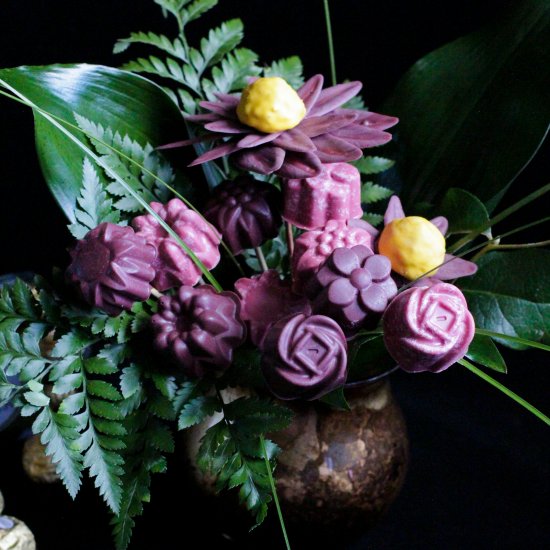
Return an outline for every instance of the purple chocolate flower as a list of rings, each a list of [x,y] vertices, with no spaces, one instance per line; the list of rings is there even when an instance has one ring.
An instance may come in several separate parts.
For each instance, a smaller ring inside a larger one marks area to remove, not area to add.
[[[89,232],[70,251],[72,261],[67,270],[66,274],[69,281],[78,286],[83,297],[88,303],[101,309],[114,316],[120,314],[124,309],[129,310],[136,301],[143,301],[149,298],[151,291],[150,282],[156,277],[153,265],[156,255],[155,247],[148,244],[144,238],[136,234],[131,227],[122,227],[106,221]]]
[[[231,363],[234,349],[244,342],[246,330],[239,314],[240,307],[239,298],[232,292],[218,292],[208,284],[196,288],[182,285],[175,296],[164,296],[159,301],[159,311],[152,317],[151,322],[155,335],[155,345],[162,350],[169,350],[190,375],[203,376],[208,367],[227,368]]]
[[[347,221],[354,218],[360,218],[363,213],[361,206],[361,181],[359,171],[352,165],[345,163],[324,164],[321,173],[317,176],[308,178],[284,180],[283,185],[284,206],[282,218],[303,229],[314,229],[324,227],[330,219]]]
[[[222,233],[222,237],[232,251],[237,254],[248,248],[258,247],[267,240],[277,236],[281,222],[281,218],[275,208],[278,199],[279,191],[275,186],[256,180],[249,176],[241,176],[233,181],[227,181],[218,186],[215,190],[215,195],[206,206],[204,216]]]
[[[386,348],[402,369],[412,373],[425,371],[440,372],[446,369],[464,356],[475,333],[475,325],[474,320],[468,309],[466,301],[460,290],[452,284],[438,283],[431,286],[410,288],[401,293],[390,303],[382,318]]]
[[[477,264],[449,254],[445,254],[444,263],[435,273],[435,278],[439,281],[446,280],[450,280],[475,274],[477,270]],[[395,219],[405,218],[405,214],[400,200],[395,194],[390,200],[384,216],[384,225],[386,226]],[[444,216],[439,216],[430,220],[445,237],[448,227],[448,221]],[[397,275],[398,281],[408,282],[407,280]]]
[[[359,328],[371,328],[375,326],[385,310],[390,300],[394,298],[397,293],[397,287],[391,276],[391,264],[388,258],[382,255],[375,254],[367,247],[360,245],[350,249],[342,248],[336,249],[314,277],[317,287],[315,291],[316,297],[313,303],[313,311],[330,317],[336,320],[349,335]]]
[[[144,237],[148,242],[156,247],[158,255],[153,265],[156,271],[156,276],[154,282],[155,287],[161,291],[182,285],[195,285],[201,277],[201,270],[181,247],[166,231],[151,214],[136,217],[132,222],[137,234]],[[156,202],[151,203],[151,208],[164,220],[203,263],[209,270],[215,267],[220,259],[219,244],[221,239],[216,230],[197,213],[190,209],[179,199],[175,198],[164,205]]]
[[[296,239],[292,263],[293,288],[295,292],[302,293],[307,292],[313,276],[336,248],[350,248],[359,244],[364,245],[372,249],[373,245],[373,235],[360,224],[355,225],[353,221],[349,223],[340,220],[330,220],[323,229],[305,232]]]
[[[277,271],[269,270],[253,278],[241,278],[235,284],[235,288],[241,299],[241,318],[248,324],[250,339],[255,345],[260,347],[269,327],[282,318],[292,314],[303,313],[307,315],[311,314],[311,307],[307,299],[293,293],[289,284],[281,280]]]
[[[204,101],[199,104],[210,113],[190,116],[186,119],[202,124],[211,133],[204,138],[211,139],[212,135],[225,141],[220,145],[198,157],[191,165],[196,165],[231,154],[234,162],[240,169],[265,174],[275,173],[283,178],[302,178],[320,175],[322,163],[344,162],[359,159],[362,155],[362,149],[381,145],[391,140],[391,134],[382,131],[398,123],[397,118],[366,111],[342,108],[340,107],[357,94],[363,85],[359,82],[351,82],[323,89],[323,75],[316,75],[307,81],[297,92],[306,107],[306,116],[297,126],[289,130],[271,133],[263,133],[241,123],[235,112],[241,98],[232,95],[216,94],[217,102]],[[193,141],[186,141],[166,146],[171,147],[186,145]]]
[[[268,387],[276,397],[286,400],[301,398],[309,400],[316,399],[343,385],[346,379],[347,357],[347,345],[345,336],[336,321],[321,315],[308,316],[301,314],[279,320],[271,327],[264,341],[264,351],[262,355],[262,371]]]

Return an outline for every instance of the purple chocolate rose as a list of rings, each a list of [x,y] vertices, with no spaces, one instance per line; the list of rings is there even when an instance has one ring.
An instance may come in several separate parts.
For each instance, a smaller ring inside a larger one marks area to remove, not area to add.
[[[271,327],[264,341],[261,367],[267,385],[274,395],[281,399],[288,400],[300,398],[310,400],[316,399],[345,384],[347,370],[347,344],[345,336],[337,323],[330,318],[320,315],[307,316],[302,313],[280,320]]]
[[[151,291],[150,282],[155,278],[155,270],[152,265],[156,256],[155,247],[148,244],[144,238],[137,235],[132,228],[105,222],[88,232],[83,239],[79,240],[70,252],[72,260],[66,272],[68,280],[79,287],[81,294],[88,303],[101,309],[111,315],[118,315],[125,309],[130,310],[135,301],[143,301],[149,298]]]
[[[397,287],[391,276],[391,263],[387,257],[372,252],[367,246],[359,245],[350,249],[344,248],[337,248],[313,278],[317,286],[314,290],[316,295],[313,305],[314,312],[329,316],[339,322],[340,326],[349,334],[360,328],[373,328],[381,317],[389,302],[397,293]]]
[[[240,306],[238,297],[232,292],[218,292],[208,284],[198,287],[182,286],[174,296],[164,296],[159,301],[159,312],[152,317],[151,322],[155,335],[155,345],[162,350],[169,350],[182,365],[188,373],[197,376],[203,376],[209,367],[227,368],[231,363],[234,349],[244,342],[246,329],[239,315]]]
[[[383,316],[384,340],[388,351],[402,369],[412,373],[425,371],[440,372],[446,369],[464,356],[475,333],[475,325],[474,320],[468,309],[466,301],[460,290],[453,285],[445,283],[437,283],[430,286],[410,288],[400,294],[390,303]]]

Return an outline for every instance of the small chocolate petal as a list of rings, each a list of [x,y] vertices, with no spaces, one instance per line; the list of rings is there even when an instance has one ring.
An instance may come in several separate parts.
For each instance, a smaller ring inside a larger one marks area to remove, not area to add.
[[[310,111],[311,116],[319,116],[327,113],[335,109],[348,101],[360,91],[362,87],[362,82],[356,81],[330,87],[322,91],[314,105]]]
[[[260,134],[249,134],[243,138],[237,143],[240,148],[250,148],[259,146],[270,142],[275,140],[280,134],[280,132],[274,132],[276,133]]]
[[[313,139],[313,142],[317,149],[317,155],[321,162],[328,163],[344,162],[356,160],[362,157],[362,153],[360,149],[344,140],[334,136],[328,135],[319,136]]]
[[[358,113],[358,118],[356,123],[373,129],[384,130],[394,126],[399,122],[398,118],[377,113],[366,111],[359,111],[353,110]]]
[[[405,214],[400,200],[398,196],[393,195],[390,199],[386,210],[384,216],[384,225],[387,225],[395,219],[405,218]]]
[[[437,227],[444,237],[446,235],[448,228],[448,219],[443,216],[438,216],[438,217],[431,219],[430,222]]]
[[[270,174],[279,169],[282,165],[285,159],[285,152],[282,148],[271,146],[264,146],[257,149],[251,149],[242,150],[233,156],[233,161],[236,166],[242,169],[263,174]]]
[[[203,108],[224,117],[235,119],[237,118],[236,113],[235,107],[229,107],[226,105],[219,102],[202,101],[198,104]]]
[[[277,172],[280,177],[288,179],[295,179],[313,177],[319,175],[322,170],[322,164],[320,159],[313,153],[299,153],[290,151],[287,152],[283,163]]]
[[[389,133],[374,129],[366,128],[354,123],[329,133],[344,140],[360,148],[367,148],[374,147],[385,144],[392,139],[392,135]]]
[[[240,98],[232,95],[219,92],[214,92],[214,96],[219,99],[221,103],[235,107],[239,104],[240,100]]]
[[[203,122],[208,122],[213,121],[220,120],[220,115],[213,113],[205,113],[207,114],[202,113],[204,114],[189,115],[184,117],[184,120],[198,123]]]
[[[328,132],[332,132],[353,123],[358,116],[352,111],[348,112],[332,112],[322,116],[308,117],[303,120],[297,128],[311,138],[324,134]]]
[[[218,119],[203,126],[208,130],[213,132],[222,133],[230,133],[232,134],[245,133],[249,131],[247,127],[235,120],[230,120],[226,119],[220,120]]]
[[[440,280],[449,280],[461,277],[470,276],[476,273],[478,268],[476,264],[472,262],[447,254],[445,256],[445,264],[436,271],[435,276]]]
[[[292,129],[281,133],[274,141],[273,144],[289,151],[302,152],[312,152],[317,149],[309,137],[301,131],[297,129]]]
[[[310,111],[311,108],[315,103],[322,89],[324,79],[322,75],[319,74],[312,77],[301,86],[297,92],[297,93],[304,103],[306,109],[306,113]]]
[[[360,262],[355,249],[359,249],[359,245],[351,249],[345,248],[339,248],[334,251],[329,261],[339,274],[348,276],[356,269],[360,267]]]
[[[210,150],[196,158],[189,166],[194,166],[228,155],[237,151],[240,149],[237,144],[231,143],[226,143]]]

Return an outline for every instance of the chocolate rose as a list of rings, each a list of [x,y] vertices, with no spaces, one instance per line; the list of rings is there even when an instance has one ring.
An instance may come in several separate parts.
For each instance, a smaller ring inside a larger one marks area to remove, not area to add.
[[[182,286],[174,296],[164,296],[159,301],[159,311],[152,317],[151,322],[155,335],[155,345],[162,350],[169,350],[190,375],[203,376],[208,366],[222,368],[228,367],[231,363],[234,349],[244,341],[246,333],[245,327],[239,316],[240,305],[238,297],[232,292],[218,292],[208,284],[198,287]]]
[[[146,241],[156,247],[158,254],[153,266],[157,272],[154,281],[155,288],[162,291],[183,285],[195,285],[199,280],[202,274],[200,269],[185,251],[166,231],[158,222],[154,216],[148,214],[134,218],[132,224],[138,235],[144,237]],[[150,206],[173,230],[204,264],[206,268],[210,270],[216,266],[220,259],[219,245],[221,239],[217,231],[196,212],[190,209],[179,199],[175,198],[164,205],[153,201]]]
[[[137,235],[132,228],[105,222],[88,232],[83,239],[79,240],[70,252],[72,260],[66,272],[68,281],[78,286],[83,297],[88,303],[101,309],[111,315],[119,315],[124,308],[130,310],[135,301],[143,301],[149,298],[151,291],[150,283],[155,276],[154,262],[156,255],[156,249],[147,243],[143,237]]]
[[[331,255],[327,261],[314,277],[318,290],[313,305],[314,312],[326,315],[336,320],[349,335],[359,328],[373,328],[381,317],[389,302],[397,293],[397,285],[391,277],[391,262],[384,256],[375,254],[365,246],[359,245],[350,249],[338,248]]]
[[[388,351],[401,368],[409,372],[420,372],[424,371],[441,372],[463,357],[466,353],[475,333],[475,324],[464,297],[460,290],[453,285],[445,283],[437,283],[430,286],[410,288],[400,294],[390,303],[383,316],[384,340]]]
[[[323,164],[322,171],[318,176],[301,179],[295,179],[283,180],[283,189],[284,203],[283,216],[285,220],[303,229],[314,229],[324,227],[330,219],[345,221],[362,216],[361,199],[361,181],[359,171],[352,165],[345,163]]]
[[[286,400],[301,398],[309,400],[316,399],[344,384],[346,378],[347,358],[347,344],[345,336],[336,321],[321,315],[306,316],[304,313],[282,319],[273,325],[265,338],[261,364],[264,377],[269,388],[276,397]]]
[[[227,181],[218,186],[215,190],[215,195],[206,206],[205,216],[222,234],[223,238],[233,253],[237,254],[248,248],[258,247],[267,240],[277,236],[282,219],[276,209],[276,205],[279,199],[279,190],[273,185],[259,181],[249,176],[241,176],[233,181]]]
[[[364,245],[372,249],[374,239],[372,234],[359,224],[350,223],[340,220],[330,220],[322,230],[306,231],[296,239],[295,248],[292,260],[293,290],[299,293],[307,293],[309,285],[313,276],[336,248],[350,248],[359,244]]]
[[[311,307],[307,299],[292,292],[289,283],[282,281],[276,270],[269,270],[254,278],[241,278],[235,284],[235,288],[241,299],[241,317],[248,325],[251,342],[260,348],[270,325],[287,316],[298,313],[311,314]]]

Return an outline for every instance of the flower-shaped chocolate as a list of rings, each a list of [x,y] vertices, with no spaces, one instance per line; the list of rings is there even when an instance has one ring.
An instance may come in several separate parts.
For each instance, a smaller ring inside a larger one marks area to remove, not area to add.
[[[159,301],[159,311],[150,319],[155,335],[155,344],[159,350],[169,350],[190,375],[203,376],[208,367],[227,368],[231,363],[234,349],[244,342],[246,329],[239,315],[240,306],[238,297],[232,292],[218,292],[208,284],[198,287],[182,286],[174,296],[164,296]]]
[[[239,279],[235,284],[235,288],[241,299],[241,317],[248,325],[250,339],[256,346],[260,347],[267,331],[271,325],[286,316],[299,313],[310,314],[311,308],[308,300],[293,293],[288,283],[282,281],[277,271],[269,270],[256,277]]]
[[[173,238],[167,233],[154,216],[149,214],[135,217],[132,224],[137,234],[145,238],[147,242],[156,247],[158,253],[153,265],[156,271],[154,282],[155,287],[162,291],[182,285],[195,285],[201,277],[201,271],[191,258]],[[186,206],[180,199],[174,198],[164,205],[153,201],[150,206],[174,231],[202,262],[208,270],[214,268],[220,260],[219,246],[221,238],[217,231],[197,213]]]
[[[385,344],[390,355],[394,358],[401,368],[409,372],[420,372],[424,371],[441,372],[463,357],[466,353],[475,333],[475,324],[464,297],[460,290],[453,285],[441,282],[430,286],[410,288],[401,293],[390,303],[382,318]]]
[[[314,277],[320,291],[316,293],[316,297],[313,303],[313,311],[334,318],[346,332],[351,334],[358,328],[370,328],[374,327],[387,307],[389,301],[394,298],[397,293],[397,285],[391,277],[391,262],[384,256],[375,254],[367,247],[359,245],[350,249],[342,248],[336,249]]]
[[[344,333],[335,321],[322,315],[308,316],[299,314],[279,320],[271,327],[265,338],[261,364],[264,377],[269,388],[278,398],[287,400],[301,398],[309,400],[316,399],[343,385],[346,379],[347,357],[347,343]]]
[[[445,254],[442,266],[426,275],[430,277],[435,277],[439,280],[449,280],[466,276],[472,276],[477,270],[477,264],[449,254]],[[394,195],[390,200],[384,216],[384,225],[386,226],[395,220],[405,218],[405,214],[400,199]],[[448,222],[446,218],[441,216],[429,220],[445,237],[448,227]]]
[[[188,116],[188,120],[203,124],[210,133],[206,138],[216,137],[226,139],[223,143],[200,156],[191,165],[196,165],[225,156],[230,155],[235,165],[244,170],[265,174],[275,173],[283,178],[304,178],[321,174],[322,163],[344,162],[359,159],[362,155],[362,149],[381,145],[391,140],[391,134],[382,131],[398,123],[396,118],[366,111],[342,108],[341,106],[357,94],[363,85],[359,82],[351,82],[330,87],[323,90],[323,76],[317,75],[307,81],[297,92],[306,107],[306,114],[299,124],[291,129],[270,133],[264,133],[240,122],[237,116],[237,107],[241,98],[232,95],[217,94],[218,102],[203,101],[200,105],[210,113]],[[190,142],[179,142],[165,147],[185,145]]]
[[[308,287],[313,276],[336,248],[349,248],[361,244],[373,249],[373,235],[359,223],[352,222],[348,223],[340,220],[330,220],[323,229],[305,232],[296,239],[292,263],[293,289],[299,293],[308,293]]]
[[[278,201],[279,192],[275,186],[256,180],[249,176],[241,176],[233,181],[227,181],[218,186],[215,190],[215,195],[206,206],[204,216],[222,233],[222,237],[232,251],[237,254],[248,248],[258,247],[267,240],[276,237],[282,220],[275,207]]]
[[[148,244],[144,238],[136,234],[132,228],[119,226],[112,223],[104,222],[86,234],[70,251],[72,261],[67,270],[66,274],[69,281],[78,286],[83,297],[88,303],[101,309],[111,315],[119,315],[124,309],[129,310],[136,301],[143,301],[149,298],[151,291],[150,282],[155,278],[155,270],[153,266],[156,256],[155,247]]]
[[[352,165],[345,163],[324,164],[321,173],[317,176],[308,178],[283,180],[283,195],[284,199],[283,218],[293,224],[303,229],[314,229],[324,227],[329,220],[348,220],[361,217],[363,213],[361,206],[361,181],[359,171]]]

